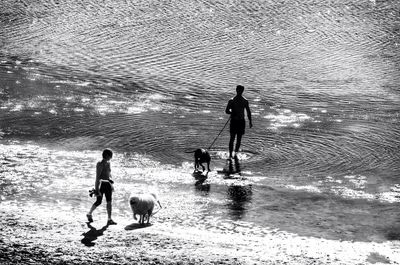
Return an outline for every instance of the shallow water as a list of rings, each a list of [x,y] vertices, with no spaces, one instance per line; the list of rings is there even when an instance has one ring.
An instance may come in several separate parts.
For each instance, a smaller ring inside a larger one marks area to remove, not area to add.
[[[6,0],[0,10],[0,87],[1,201],[11,200],[20,203],[32,197],[41,203],[58,205],[84,213],[92,202],[86,192],[92,184],[95,164],[105,147],[111,147],[116,153],[112,166],[117,189],[115,195],[117,214],[131,218],[126,202],[132,191],[156,190],[168,207],[168,211],[160,211],[156,221],[233,233],[261,234],[280,230],[304,235],[346,240],[381,241],[398,239],[400,190],[399,68],[399,52],[400,7],[398,1],[224,1],[211,3],[200,1],[188,4],[183,1],[168,2],[92,1],[71,2],[51,1],[16,2]],[[251,103],[254,127],[246,130],[239,162],[245,180],[227,179],[217,172],[226,166],[228,134],[225,129],[211,150],[213,170],[204,182],[192,176],[192,155],[184,152],[200,147],[208,148],[226,123],[225,105],[238,83],[245,85],[245,95]],[[75,203],[64,202],[66,196]]]

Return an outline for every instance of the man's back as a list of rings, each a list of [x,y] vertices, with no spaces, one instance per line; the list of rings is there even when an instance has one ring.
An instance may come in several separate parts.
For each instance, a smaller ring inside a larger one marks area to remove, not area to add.
[[[228,107],[231,111],[231,119],[237,120],[241,120],[245,119],[244,110],[248,108],[248,100],[243,97],[244,96],[238,95],[236,96],[228,102]]]

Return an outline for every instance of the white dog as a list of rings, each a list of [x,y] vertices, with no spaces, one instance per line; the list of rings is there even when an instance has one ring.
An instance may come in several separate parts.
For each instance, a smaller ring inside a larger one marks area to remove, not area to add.
[[[129,201],[130,203],[131,208],[133,212],[133,217],[136,221],[137,219],[136,215],[138,214],[140,216],[139,220],[139,224],[144,224],[145,218],[147,215],[147,224],[149,224],[150,216],[152,215],[154,208],[155,203],[159,203],[158,204],[161,210],[162,207],[160,202],[157,198],[157,196],[153,193],[149,193],[147,194],[143,194],[135,196],[132,196]]]

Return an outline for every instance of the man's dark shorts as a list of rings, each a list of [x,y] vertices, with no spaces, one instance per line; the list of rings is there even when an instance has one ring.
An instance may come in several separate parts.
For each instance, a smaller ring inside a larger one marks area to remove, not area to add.
[[[244,135],[245,133],[245,124],[246,124],[244,119],[242,120],[231,120],[230,125],[230,133],[233,134]]]

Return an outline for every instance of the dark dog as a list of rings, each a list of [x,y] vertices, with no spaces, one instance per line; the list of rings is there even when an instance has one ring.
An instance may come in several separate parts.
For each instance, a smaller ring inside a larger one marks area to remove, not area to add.
[[[194,170],[195,172],[198,171],[199,166],[201,166],[203,170],[203,173],[205,170],[205,166],[204,168],[203,163],[206,163],[207,165],[207,170],[209,173],[210,169],[210,165],[211,159],[210,155],[208,151],[204,149],[196,149],[194,152]]]

